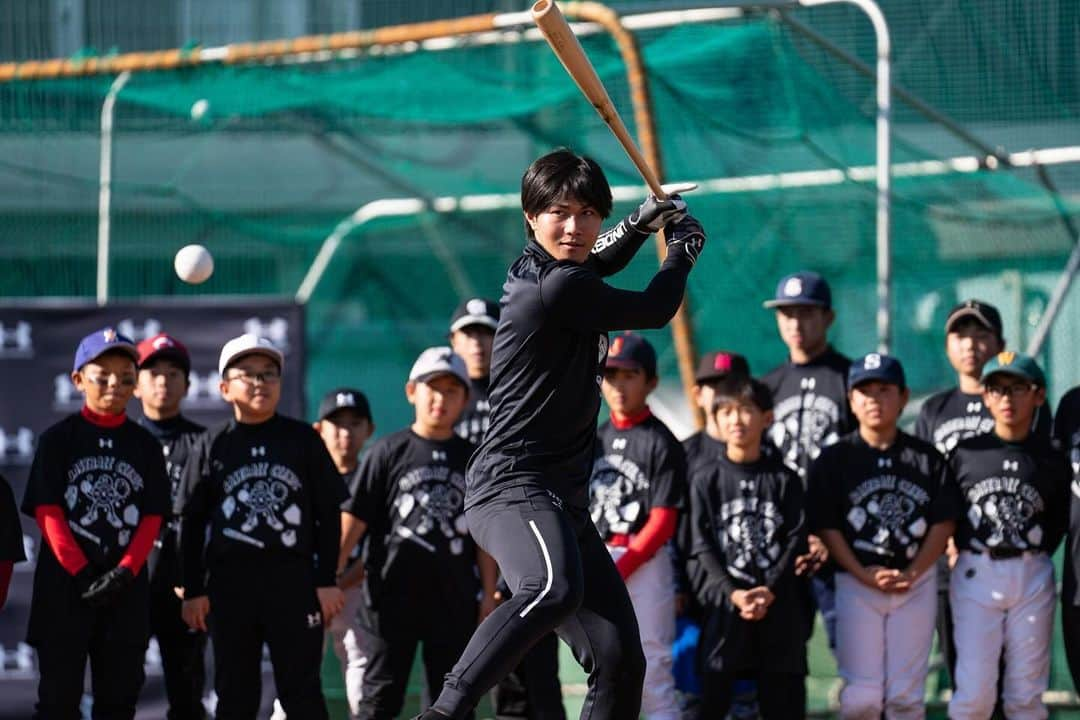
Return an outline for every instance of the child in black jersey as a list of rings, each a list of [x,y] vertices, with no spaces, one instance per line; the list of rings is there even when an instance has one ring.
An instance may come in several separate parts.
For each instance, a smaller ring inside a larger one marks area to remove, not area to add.
[[[1007,718],[1046,718],[1048,713],[1041,699],[1049,684],[1050,646],[1055,598],[1054,570],[1051,560],[1067,525],[1071,472],[1064,454],[1052,447],[1048,439],[1032,429],[1035,410],[1045,402],[1045,376],[1033,358],[1005,351],[989,361],[983,369],[983,400],[994,418],[994,432],[962,440],[948,457],[962,505],[954,539],[960,554],[953,571],[950,589],[957,652],[956,689],[949,704],[949,717],[961,720],[989,718],[995,700],[1000,658],[1004,650],[1003,709]]]
[[[698,595],[706,614],[699,649],[704,691],[701,718],[724,718],[731,706],[737,677],[749,675],[756,677],[759,709],[764,720],[796,718],[805,716],[806,622],[795,574],[795,557],[806,549],[802,481],[775,456],[761,453],[762,434],[772,420],[772,395],[764,384],[736,373],[724,379],[716,390],[715,419],[727,442],[725,453],[710,464],[701,465],[691,477],[692,552],[706,573]]]
[[[169,507],[169,488],[160,447],[152,435],[124,415],[135,386],[138,354],[133,343],[110,327],[84,337],[76,351],[72,381],[85,398],[84,409],[52,426],[40,436],[21,509],[38,521],[43,540],[37,562],[27,639],[37,649],[39,668],[37,718],[78,718],[86,663],[89,657],[93,682],[93,714],[95,718],[133,718],[138,695],[144,679],[143,662],[149,633],[149,581],[143,567]]]
[[[1054,419],[1054,437],[1060,449],[1067,453],[1073,476],[1073,491],[1070,497],[1070,513],[1061,598],[1062,602],[1062,627],[1067,658],[1075,689],[1080,687],[1080,593],[1077,566],[1080,561],[1080,387],[1074,387],[1063,396]]]
[[[953,530],[956,504],[952,486],[947,484],[944,460],[932,446],[899,430],[897,424],[909,394],[901,363],[890,356],[872,353],[853,361],[848,378],[850,404],[860,428],[824,449],[809,471],[810,528],[822,538],[839,569],[836,575],[837,641],[836,654],[843,685],[840,696],[840,716],[848,718],[915,718],[925,716],[924,690],[933,635],[936,604],[936,574],[932,569]]]
[[[157,638],[169,707],[169,717],[196,720],[205,717],[202,699],[205,681],[204,659],[207,634],[188,628],[181,616],[181,601],[175,589],[181,587],[178,518],[164,524],[149,559],[151,632]],[[138,423],[158,439],[162,447],[171,494],[171,502],[177,498],[185,467],[195,454],[195,447],[205,433],[204,427],[189,420],[181,414],[181,402],[188,392],[191,361],[187,349],[179,340],[162,333],[138,343],[139,367],[135,396],[141,402],[143,414]]]
[[[465,646],[477,622],[493,609],[497,569],[493,561],[473,543],[464,518],[465,466],[475,447],[454,433],[454,427],[466,403],[469,379],[464,361],[448,347],[433,347],[422,352],[410,372],[405,394],[415,409],[415,422],[408,428],[374,442],[361,465],[350,511],[357,519],[357,531],[347,538],[348,544],[366,534],[368,543],[364,561],[366,602],[361,604],[359,622],[368,643],[368,662],[357,716],[363,720],[390,720],[400,713],[417,647],[421,642],[428,686],[436,689]]]
[[[340,534],[340,505],[346,496],[345,486],[318,434],[309,424],[276,414],[284,362],[281,352],[267,340],[247,333],[224,344],[219,361],[221,395],[234,406],[234,418],[210,434],[186,471],[180,500],[184,621],[196,630],[211,631],[215,660],[216,718],[252,720],[260,708],[262,646],[268,644],[279,701],[290,718],[328,718],[320,680],[324,625],[339,611],[345,599],[335,583]]]

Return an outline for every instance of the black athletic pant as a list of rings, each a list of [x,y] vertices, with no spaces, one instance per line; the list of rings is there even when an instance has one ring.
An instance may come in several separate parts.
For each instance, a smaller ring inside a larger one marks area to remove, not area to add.
[[[558,671],[559,638],[555,633],[548,633],[527,652],[522,661],[508,676],[498,683],[493,694],[496,720],[566,720]]]
[[[324,628],[310,568],[305,562],[276,558],[253,563],[248,556],[244,562],[224,563],[211,568],[208,592],[210,603],[210,625],[214,656],[217,720],[255,720],[261,701],[261,663],[264,643],[268,645],[278,699],[289,718],[328,719],[328,710],[322,693],[320,677]]]
[[[1080,693],[1080,606],[1073,605],[1067,601],[1062,601],[1062,625],[1064,645],[1067,661],[1075,690]]]
[[[806,699],[805,678],[804,674],[761,671],[755,675],[730,672],[706,672],[702,678],[703,695],[699,716],[704,719],[725,718],[733,702],[735,681],[740,677],[752,677],[756,678],[758,710],[762,720],[789,720],[806,717]]]
[[[181,612],[182,603],[168,582],[153,582],[150,591],[150,622],[151,632],[157,639],[161,657],[166,692],[169,705],[167,720],[201,720],[206,717],[202,702],[205,680],[205,663],[206,633],[191,630],[182,619]]]
[[[38,701],[34,717],[43,720],[79,720],[86,662],[90,660],[94,720],[130,720],[134,717],[139,693],[145,678],[143,664],[148,638],[148,587],[146,572],[142,572],[131,587],[110,608],[94,609],[81,600],[75,584],[66,573],[49,589],[48,596],[39,598],[36,592],[32,602],[32,631],[29,643],[37,649],[39,674]]]
[[[470,531],[479,545],[495,558],[513,594],[478,627],[460,660],[449,675],[433,708],[458,720],[476,705],[480,697],[517,666],[532,646],[553,629],[572,649],[575,657],[590,676],[581,716],[593,720],[622,720],[639,717],[645,662],[637,622],[625,585],[589,516],[583,510],[561,510],[546,490],[538,487],[508,489],[497,499],[466,511]]]

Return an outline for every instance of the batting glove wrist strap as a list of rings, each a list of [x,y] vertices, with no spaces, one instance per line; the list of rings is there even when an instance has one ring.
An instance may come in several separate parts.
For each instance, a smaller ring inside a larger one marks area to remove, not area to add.
[[[677,193],[661,201],[651,194],[627,219],[629,226],[637,232],[644,234],[648,234],[656,232],[673,222],[677,222],[683,219],[687,213],[687,205]]]

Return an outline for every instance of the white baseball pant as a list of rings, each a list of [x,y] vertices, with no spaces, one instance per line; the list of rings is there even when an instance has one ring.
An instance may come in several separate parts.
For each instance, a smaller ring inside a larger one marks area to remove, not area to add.
[[[883,714],[890,720],[922,720],[925,716],[924,693],[936,617],[937,597],[936,572],[932,569],[921,576],[907,593],[887,593],[867,587],[846,572],[836,572],[837,658],[843,685],[840,695],[840,717],[846,720],[879,720]]]
[[[669,549],[666,544],[649,560],[638,567],[625,582],[639,626],[642,648],[647,662],[642,696],[642,715],[648,720],[679,720],[680,714],[674,683],[672,649],[676,632],[674,571]],[[618,560],[625,552],[625,548],[608,546],[614,560]]]
[[[955,720],[984,720],[990,717],[995,703],[1001,652],[1006,652],[1002,696],[1004,714],[1011,720],[1042,720],[1048,717],[1048,710],[1042,702],[1042,695],[1049,687],[1050,647],[1056,591],[1052,561],[1045,553],[1026,553],[1018,558],[992,559],[988,555],[962,551],[951,576],[950,591],[957,653],[956,690],[949,704],[949,717]]]

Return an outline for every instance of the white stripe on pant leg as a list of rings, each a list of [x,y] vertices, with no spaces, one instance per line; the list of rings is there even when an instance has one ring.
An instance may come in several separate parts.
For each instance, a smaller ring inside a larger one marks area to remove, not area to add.
[[[523,618],[537,605],[541,602],[551,589],[553,581],[553,572],[549,552],[534,520],[529,520],[529,525],[537,539],[543,556],[546,568],[547,580],[546,585],[536,598],[519,613],[519,617]]]

